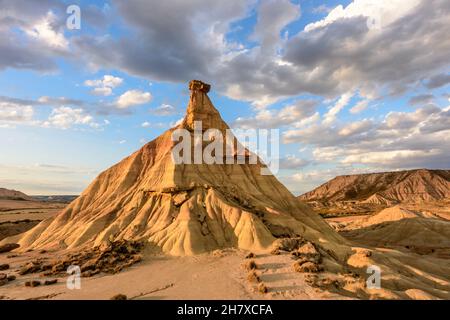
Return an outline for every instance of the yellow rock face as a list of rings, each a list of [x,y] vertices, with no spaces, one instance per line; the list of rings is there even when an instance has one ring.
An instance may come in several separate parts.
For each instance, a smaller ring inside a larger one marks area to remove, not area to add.
[[[203,121],[203,130],[215,128],[221,131],[229,129],[207,95],[210,86],[197,81],[190,84],[191,94],[186,116],[180,126],[169,130],[128,157],[100,174],[81,195],[53,220],[43,222],[25,234],[15,239],[21,245],[21,249],[58,247],[63,248],[74,248],[99,245],[105,241],[122,239],[147,241],[165,253],[173,255],[190,255],[221,248],[232,247],[257,251],[268,249],[277,237],[288,236],[301,236],[334,252],[336,256],[343,257],[348,247],[344,245],[344,240],[317,215],[295,197],[273,176],[261,175],[261,160],[254,164],[174,164],[171,151],[176,142],[172,141],[172,132],[177,128],[185,128],[191,131],[195,121]]]

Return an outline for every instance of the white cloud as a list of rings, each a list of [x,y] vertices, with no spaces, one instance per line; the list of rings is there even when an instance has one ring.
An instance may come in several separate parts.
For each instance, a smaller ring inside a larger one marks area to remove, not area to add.
[[[355,122],[348,124],[347,124],[339,131],[339,135],[344,136],[349,136],[361,133],[367,132],[373,126],[373,122],[371,120],[365,119],[364,120]]]
[[[284,107],[279,110],[271,109],[259,109],[254,117],[244,118],[240,117],[235,120],[232,127],[241,128],[277,128],[288,125],[301,123],[304,120],[309,118],[315,114],[318,104],[318,100],[306,99],[299,99],[293,103]]]
[[[68,41],[65,37],[62,31],[55,30],[55,26],[57,23],[57,18],[55,14],[51,11],[49,11],[46,16],[37,21],[34,25],[25,27],[24,30],[27,35],[32,38],[43,43],[44,43],[50,47],[57,49],[67,50],[69,45]]]
[[[22,105],[14,103],[8,102],[0,102],[0,124],[6,125],[7,124],[24,123],[32,121],[34,113],[34,108],[30,105]]]
[[[102,79],[92,80],[86,80],[83,85],[90,87],[94,87],[94,89],[90,92],[95,95],[108,96],[112,94],[113,93],[113,89],[119,86],[123,83],[123,79],[119,77],[117,77],[110,75],[104,75]]]
[[[327,17],[319,21],[311,23],[305,26],[305,31],[311,31],[315,29],[324,27],[333,23],[341,19],[347,19],[361,16],[370,18],[374,20],[373,23],[379,24],[376,28],[384,27],[396,20],[404,16],[421,2],[418,0],[392,0],[388,2],[384,2],[377,0],[355,0],[346,7],[345,8],[341,5],[336,7],[328,13]]]
[[[356,105],[350,109],[350,113],[355,114],[361,113],[362,111],[366,110],[368,106],[370,101],[366,99],[365,99],[356,103]]]
[[[283,136],[283,141],[287,143],[299,143],[314,148],[313,153],[315,163],[325,163],[335,166],[339,164],[370,167],[381,167],[385,169],[404,169],[421,167],[436,168],[447,168],[450,161],[450,107],[440,108],[434,105],[428,105],[410,112],[390,112],[382,120],[365,119],[349,123],[337,122],[336,126],[328,126],[319,121],[304,128],[287,130]]]
[[[252,39],[259,40],[263,54],[276,52],[277,46],[280,45],[280,33],[283,28],[291,22],[299,18],[301,14],[300,6],[292,3],[288,0],[267,0],[261,2],[257,9],[257,23],[255,27],[254,32],[251,37]]]
[[[353,95],[352,93],[344,93],[333,106],[329,110],[325,115],[323,121],[323,123],[329,125],[333,123],[336,119],[337,116],[342,109],[346,106],[347,106],[351,99]]]
[[[151,126],[150,122],[146,121],[147,122],[144,122],[140,125],[144,128],[147,128]]]
[[[156,108],[157,109],[150,111],[154,114],[160,116],[165,116],[172,115],[176,113],[176,109],[174,106],[167,104],[161,104],[161,105]]]
[[[430,150],[401,150],[383,151],[367,152],[363,154],[358,154],[346,156],[341,162],[345,164],[356,164],[354,163],[362,164],[377,165],[385,167],[390,166],[398,167],[401,163],[405,161],[409,161],[413,159],[418,162],[420,162],[416,160],[423,160],[427,161],[428,158],[437,155],[441,155],[441,151],[436,149]]]
[[[288,155],[284,158],[280,158],[280,169],[299,169],[304,167],[310,164],[312,162],[306,159],[300,158],[299,158],[294,155]]]
[[[68,129],[75,125],[83,125],[88,126],[95,129],[99,129],[101,126],[99,123],[95,122],[93,117],[80,108],[75,109],[65,106],[53,109],[48,119],[42,123],[43,127],[64,129]]]
[[[129,90],[123,94],[117,99],[116,104],[117,108],[122,109],[127,109],[127,108],[135,106],[144,104],[150,102],[152,98],[152,96],[149,92],[145,92],[138,90]]]

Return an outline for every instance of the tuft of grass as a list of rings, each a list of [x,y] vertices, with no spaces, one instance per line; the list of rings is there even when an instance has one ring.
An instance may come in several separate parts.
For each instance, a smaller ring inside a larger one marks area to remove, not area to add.
[[[252,252],[248,253],[245,257],[245,259],[249,259],[254,258],[257,256]]]
[[[253,270],[249,272],[247,276],[247,280],[252,283],[259,283],[261,281],[259,277],[255,271]]]
[[[273,255],[280,255],[281,253],[281,252],[278,248],[274,248],[270,253]]]
[[[293,264],[293,268],[295,272],[304,273],[317,273],[321,271],[322,271],[319,265],[316,264],[312,262],[307,261],[305,262],[296,262]]]
[[[257,265],[255,261],[254,260],[251,260],[247,261],[244,265],[245,269],[248,271],[254,270],[257,269]]]
[[[112,300],[128,300],[127,296],[123,294],[118,294],[116,295],[109,299]]]
[[[30,287],[36,287],[41,285],[41,282],[36,280],[31,280],[33,281],[27,281],[25,282],[25,286]]]
[[[258,288],[258,292],[262,293],[263,294],[267,293],[268,292],[268,288],[266,286],[262,281],[260,284],[259,282]]]

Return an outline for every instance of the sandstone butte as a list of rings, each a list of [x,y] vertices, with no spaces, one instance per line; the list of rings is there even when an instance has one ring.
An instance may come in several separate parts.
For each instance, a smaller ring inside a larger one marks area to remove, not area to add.
[[[210,86],[194,79],[189,85],[190,99],[184,119],[177,127],[170,129],[129,156],[100,174],[79,197],[54,218],[46,220],[22,235],[5,239],[1,243],[18,242],[21,250],[50,248],[61,249],[78,249],[97,246],[105,242],[124,239],[144,241],[164,253],[177,256],[192,255],[228,247],[257,251],[268,250],[277,238],[300,236],[321,246],[339,260],[344,260],[350,251],[344,239],[306,205],[301,202],[272,175],[261,175],[262,162],[258,159],[257,164],[174,164],[171,150],[177,142],[172,140],[172,132],[178,128],[193,129],[194,121],[202,121],[203,130],[214,128],[224,131],[229,128],[207,95]]]

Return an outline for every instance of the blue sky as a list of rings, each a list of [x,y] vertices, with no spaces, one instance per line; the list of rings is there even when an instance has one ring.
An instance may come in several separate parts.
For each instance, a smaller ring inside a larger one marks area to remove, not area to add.
[[[447,1],[393,0],[388,4],[373,0],[349,1],[291,1],[287,0],[209,1],[70,1],[45,0],[39,1],[0,1],[0,77],[0,187],[14,188],[32,194],[79,194],[96,175],[162,133],[183,117],[188,100],[187,81],[197,78],[212,84],[211,99],[226,121],[235,128],[279,128],[282,134],[280,179],[295,195],[305,192],[337,175],[418,168],[450,168],[450,135],[449,82],[450,42],[448,35],[450,6]],[[67,30],[65,8],[76,3],[81,9],[81,30]]]

